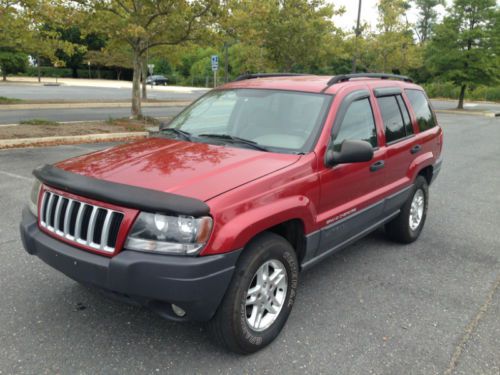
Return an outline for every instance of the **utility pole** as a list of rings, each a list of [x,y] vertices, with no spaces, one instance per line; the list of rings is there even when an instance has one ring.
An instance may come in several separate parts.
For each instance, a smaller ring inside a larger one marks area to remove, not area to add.
[[[228,46],[227,42],[224,42],[224,65],[225,63],[224,70],[224,82],[227,83],[228,81]]]
[[[356,73],[357,67],[358,47],[358,40],[361,33],[360,28],[361,11],[362,7],[362,0],[359,0],[358,11],[356,28],[355,33],[355,49],[352,64],[352,73]]]

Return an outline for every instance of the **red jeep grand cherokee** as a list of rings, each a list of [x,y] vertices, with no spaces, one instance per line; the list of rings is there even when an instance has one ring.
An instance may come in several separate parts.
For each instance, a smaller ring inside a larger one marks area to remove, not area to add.
[[[20,229],[25,250],[76,281],[103,289],[110,295],[146,306],[172,320],[209,321],[214,337],[229,349],[241,353],[255,352],[271,342],[283,328],[295,301],[299,273],[384,224],[389,238],[407,244],[417,239],[423,227],[428,207],[428,187],[438,173],[441,165],[442,133],[424,91],[405,77],[381,74],[364,74],[329,77],[308,75],[261,74],[244,76],[208,93],[182,112],[155,137],[67,160],[52,166],[46,165],[33,171],[36,178],[29,208],[24,209]]]

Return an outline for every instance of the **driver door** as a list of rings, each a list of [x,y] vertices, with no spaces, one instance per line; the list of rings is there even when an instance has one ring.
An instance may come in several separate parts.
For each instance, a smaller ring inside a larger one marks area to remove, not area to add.
[[[320,246],[317,255],[333,251],[350,240],[358,237],[364,232],[368,230],[382,218],[383,212],[383,189],[385,182],[385,147],[379,147],[379,139],[373,109],[373,103],[368,90],[360,90],[349,94],[344,98],[337,115],[333,128],[331,146],[338,152],[344,140],[361,140],[366,141],[372,145],[374,150],[374,156],[371,161],[355,163],[341,164],[330,167],[324,166],[320,174],[321,187],[320,200],[320,215],[319,219],[322,226],[320,237]]]

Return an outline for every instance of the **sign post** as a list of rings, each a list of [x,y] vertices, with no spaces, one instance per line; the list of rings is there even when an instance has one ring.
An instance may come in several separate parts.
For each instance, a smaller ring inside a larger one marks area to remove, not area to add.
[[[212,70],[214,74],[214,89],[217,85],[217,73],[219,65],[219,59],[218,55],[212,55],[211,58],[211,62]]]
[[[153,74],[155,65],[153,64],[147,64],[148,70],[149,75],[152,76]],[[151,88],[153,88],[153,80],[151,80]]]

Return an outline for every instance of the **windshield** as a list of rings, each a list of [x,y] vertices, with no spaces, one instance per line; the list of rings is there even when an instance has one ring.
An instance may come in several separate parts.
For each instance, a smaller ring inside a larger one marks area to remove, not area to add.
[[[236,145],[243,140],[248,141],[269,150],[279,152],[307,152],[312,148],[332,97],[328,95],[288,91],[249,89],[216,90],[203,97],[176,117],[169,125],[167,129],[176,129],[189,134],[194,142],[200,138],[207,142],[219,143],[232,138]],[[171,131],[172,134],[180,133]]]

